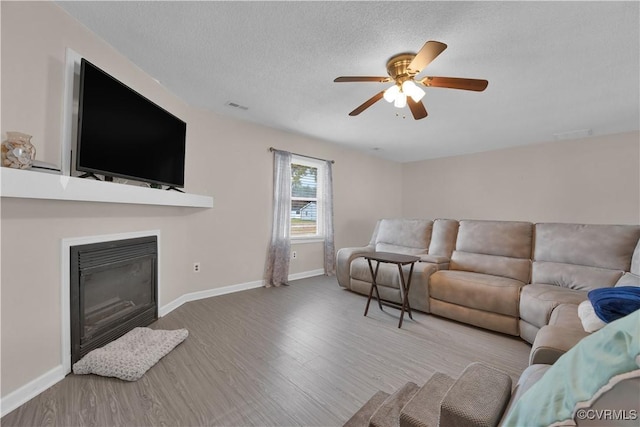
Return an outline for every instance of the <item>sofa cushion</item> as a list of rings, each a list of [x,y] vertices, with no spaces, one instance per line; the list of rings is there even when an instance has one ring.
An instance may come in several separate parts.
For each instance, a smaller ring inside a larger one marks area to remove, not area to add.
[[[456,304],[446,302],[433,298],[429,298],[429,311],[433,314],[482,328],[507,334],[517,336],[519,335],[519,319],[516,317],[500,314],[493,312],[466,307]]]
[[[464,220],[460,222],[456,244],[456,250],[473,253],[508,257],[529,259],[531,255],[533,224],[526,222]]]
[[[569,289],[547,284],[531,284],[523,287],[520,297],[520,317],[525,321],[539,328],[548,324],[553,309],[562,303],[574,304],[576,305],[587,299],[587,292]]]
[[[459,270],[487,274],[487,275],[500,276],[520,281],[525,283],[529,282],[531,263],[529,259],[523,259],[464,252],[456,250],[454,251],[450,265],[450,270]]]
[[[524,222],[492,221],[476,221],[466,220],[460,222],[456,244],[456,248],[452,255],[451,270],[459,270],[486,274],[514,279],[525,283],[529,281],[530,273],[530,261],[533,224]]]
[[[535,243],[534,260],[589,266],[615,270],[628,271],[631,265],[631,257],[640,237],[640,226],[630,225],[600,225],[541,223],[535,225]]]
[[[512,279],[471,272],[461,271],[442,270],[431,275],[429,290],[430,297],[443,301],[467,307],[510,316],[518,317],[518,305],[520,290],[525,283]]]
[[[399,285],[400,281],[398,273],[398,268],[396,264],[380,263],[377,278],[377,283],[382,285],[399,289]],[[358,280],[370,283],[372,282],[372,277],[368,262],[365,258],[356,258],[351,264],[351,277]],[[404,272],[406,278],[409,272],[409,266],[404,266]],[[372,266],[375,272],[376,266],[376,262],[372,260]]]
[[[375,247],[376,251],[404,253],[409,253],[413,254],[420,253],[427,253],[430,244],[432,227],[433,222],[429,220],[417,219],[382,219],[379,224],[375,242]],[[406,248],[403,252],[399,252],[399,248]]]
[[[426,254],[427,249],[423,248],[415,248],[397,245],[385,243],[377,243],[375,247],[377,252],[385,252],[402,254],[418,256],[419,255]]]
[[[573,304],[559,304],[552,312],[548,324],[565,327],[577,330],[582,329],[582,324],[579,316],[578,309],[579,305]],[[586,299],[581,304],[587,301]]]
[[[531,283],[535,283],[548,284],[570,289],[581,290],[588,290],[605,287],[612,287],[621,278],[624,273],[622,270],[613,270],[595,267],[558,263],[537,261],[533,263]]]
[[[414,266],[409,293],[409,301],[412,308],[418,310],[428,313],[430,311],[429,306],[428,285],[430,276],[440,268],[440,265],[426,262],[416,262]],[[386,263],[380,263],[377,279],[379,293],[381,298],[396,302],[401,302],[400,291],[400,279],[397,265]],[[353,259],[350,268],[349,290],[363,294],[368,295],[371,288],[372,277],[367,260],[363,257]],[[405,280],[409,279],[410,265],[402,266]],[[372,266],[375,272],[376,262],[372,260]]]

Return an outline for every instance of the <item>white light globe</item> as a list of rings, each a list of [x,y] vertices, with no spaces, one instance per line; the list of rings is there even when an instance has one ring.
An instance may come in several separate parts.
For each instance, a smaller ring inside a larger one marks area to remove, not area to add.
[[[404,108],[407,104],[407,99],[405,94],[401,92],[400,92],[396,98],[394,104],[395,107],[400,108]]]
[[[414,82],[410,80],[406,80],[402,85],[402,91],[409,96],[416,102],[418,102],[422,99],[425,94],[424,90],[418,87]]]
[[[386,90],[385,91],[383,97],[388,102],[394,102],[398,94],[400,93],[400,89],[398,85],[394,85]]]

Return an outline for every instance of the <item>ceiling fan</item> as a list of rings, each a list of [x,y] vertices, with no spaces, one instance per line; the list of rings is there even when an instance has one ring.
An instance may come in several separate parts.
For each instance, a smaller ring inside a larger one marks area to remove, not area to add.
[[[420,79],[415,78],[425,68],[441,53],[447,48],[446,44],[435,41],[427,41],[417,54],[409,53],[397,54],[389,59],[386,66],[389,77],[351,76],[344,76],[336,78],[333,82],[377,82],[381,83],[394,82],[394,85],[385,90],[378,93],[349,113],[350,117],[358,115],[378,101],[383,98],[389,102],[393,102],[395,107],[403,108],[408,104],[413,116],[417,120],[427,116],[427,112],[421,100],[425,93],[418,85],[476,91],[483,91],[488,85],[488,80],[447,77],[435,77],[427,76]]]

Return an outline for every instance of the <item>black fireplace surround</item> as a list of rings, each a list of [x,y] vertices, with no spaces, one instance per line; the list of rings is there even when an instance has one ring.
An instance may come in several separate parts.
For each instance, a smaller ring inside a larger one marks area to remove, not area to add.
[[[139,326],[146,326],[158,319],[157,294],[157,236],[129,239],[74,246],[70,248],[70,265],[71,364],[75,363],[92,350],[103,346]]]

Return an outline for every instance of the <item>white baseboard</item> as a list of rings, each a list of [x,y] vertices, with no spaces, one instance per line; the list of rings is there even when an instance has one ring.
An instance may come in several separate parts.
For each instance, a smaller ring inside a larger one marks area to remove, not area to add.
[[[323,275],[325,274],[325,270],[323,269],[316,269],[318,270],[314,270],[303,272],[291,274],[288,276],[288,280],[290,281],[302,279],[312,277]]]
[[[7,414],[65,378],[64,370],[62,365],[59,365],[35,379],[5,396],[0,401],[0,416],[3,417]]]
[[[17,408],[63,379],[66,374],[63,365],[61,364],[35,379],[0,399],[0,416],[3,416]],[[159,316],[163,317],[187,302],[256,288],[264,286],[264,280],[249,282],[185,294],[171,302],[159,308]],[[322,275],[325,273],[323,269],[292,274],[288,277],[290,281],[295,280]]]
[[[163,317],[172,311],[176,309],[185,303],[202,299],[256,288],[264,286],[264,281],[262,280],[233,285],[185,294],[173,301],[159,308],[159,316]]]
[[[252,289],[264,286],[264,280],[260,280],[233,285],[201,291],[185,294],[171,302],[159,308],[159,316],[163,317],[172,311],[176,309],[185,303],[198,300],[226,294]],[[323,268],[309,271],[291,274],[287,277],[290,281],[322,275],[325,273]]]

